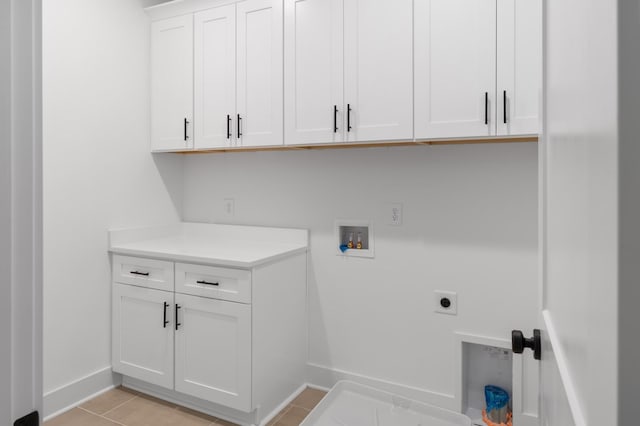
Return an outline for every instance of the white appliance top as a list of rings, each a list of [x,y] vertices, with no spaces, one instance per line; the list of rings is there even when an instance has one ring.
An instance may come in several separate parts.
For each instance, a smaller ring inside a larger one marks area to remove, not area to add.
[[[306,251],[308,246],[308,231],[303,229],[273,228],[253,226],[223,225],[198,223],[179,223],[171,225],[156,227],[109,230],[109,251],[116,254],[147,257],[203,264],[248,268]]]

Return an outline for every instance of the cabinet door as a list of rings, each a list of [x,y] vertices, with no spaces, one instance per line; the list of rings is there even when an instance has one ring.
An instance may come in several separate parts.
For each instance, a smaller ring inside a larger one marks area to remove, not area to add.
[[[498,0],[497,53],[497,87],[498,91],[497,108],[497,135],[535,134],[539,133],[540,112],[542,85],[542,0]]]
[[[345,57],[345,101],[350,112],[345,110],[351,128],[347,130],[347,140],[352,141],[413,139],[413,69],[412,28],[413,0],[380,1],[376,0],[345,0]]]
[[[236,5],[227,5],[194,14],[194,38],[195,94],[195,121],[194,125],[195,135],[195,149],[231,146],[234,140],[233,126],[236,109]]]
[[[169,292],[121,284],[113,284],[112,323],[112,357],[113,371],[163,387],[172,389],[174,382],[173,356],[174,350],[173,311],[173,293]]]
[[[238,123],[235,124],[241,146],[283,145],[283,19],[282,0],[248,0],[237,4],[237,67],[238,71],[237,98]]]
[[[416,139],[489,136],[495,134],[495,111],[496,45],[496,0],[415,0],[415,80],[416,90],[415,107]]]
[[[152,127],[151,131],[152,149],[156,151],[189,149],[193,147],[190,125],[192,121],[193,97],[193,18],[191,14],[179,17],[153,22],[151,26],[151,115]]]
[[[176,351],[175,356],[175,390],[180,392],[246,412],[251,411],[251,334],[251,306],[243,304],[180,294],[175,294],[176,303],[179,307],[177,320],[180,324],[175,336]]]
[[[343,0],[285,0],[285,144],[302,144],[339,142],[343,141],[344,128],[343,93]]]

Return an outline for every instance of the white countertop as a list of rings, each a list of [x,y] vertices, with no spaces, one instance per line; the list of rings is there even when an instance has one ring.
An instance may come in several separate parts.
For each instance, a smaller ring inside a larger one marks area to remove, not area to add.
[[[171,225],[158,227],[109,230],[109,251],[117,254],[146,257],[202,264],[248,268],[306,251],[308,246],[308,231],[300,229],[277,228],[193,223],[180,223]]]

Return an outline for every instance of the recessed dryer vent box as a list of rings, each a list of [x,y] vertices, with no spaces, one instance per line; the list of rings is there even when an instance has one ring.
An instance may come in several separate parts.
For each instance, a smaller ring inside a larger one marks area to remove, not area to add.
[[[374,243],[373,226],[372,222],[357,220],[336,220],[336,249],[338,255],[346,256],[374,258]],[[348,246],[350,241],[352,242],[352,248],[347,248],[344,252],[339,248],[342,246]],[[361,249],[358,247],[360,242]]]

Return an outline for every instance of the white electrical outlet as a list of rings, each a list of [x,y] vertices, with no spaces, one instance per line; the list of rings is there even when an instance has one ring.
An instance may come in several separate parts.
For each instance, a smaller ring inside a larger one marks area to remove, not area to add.
[[[234,217],[235,213],[235,200],[232,198],[225,198],[223,204],[223,216],[226,218],[230,218]]]
[[[386,203],[387,225],[398,226],[402,225],[403,217],[403,207],[401,203]]]
[[[436,313],[440,313],[452,315],[457,315],[457,293],[448,291],[444,291],[436,290],[434,293],[435,296],[434,301],[435,305],[434,306]]]

